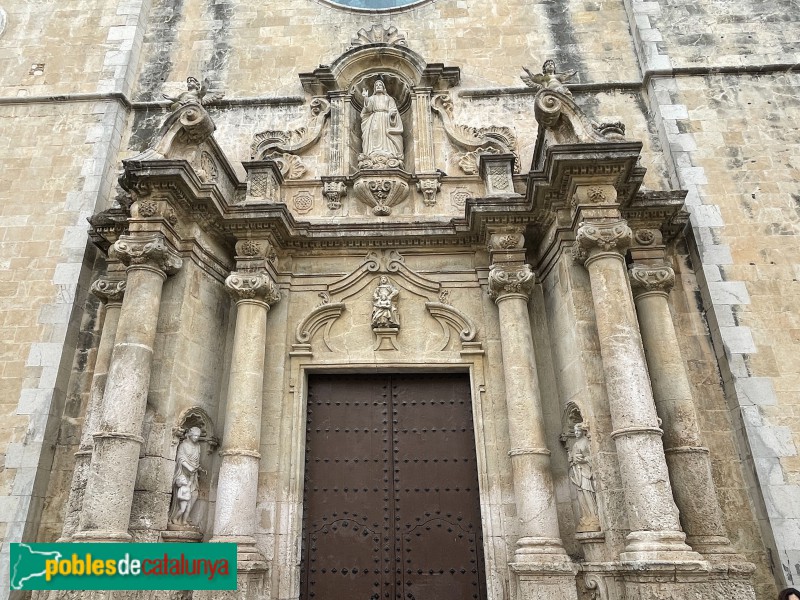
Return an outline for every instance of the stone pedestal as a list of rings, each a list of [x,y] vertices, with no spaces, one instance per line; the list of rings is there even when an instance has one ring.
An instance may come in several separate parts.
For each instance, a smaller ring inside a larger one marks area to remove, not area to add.
[[[624,254],[633,234],[625,221],[601,220],[597,223],[582,223],[577,232],[576,258],[583,263],[589,272],[591,288],[613,429],[611,436],[615,442],[630,529],[625,550],[620,557],[623,562],[652,561],[656,562],[701,561],[701,557],[686,545],[672,493],[650,381],[626,272]]]
[[[65,516],[64,524],[59,542],[69,542],[73,534],[78,531],[83,504],[83,498],[87,481],[93,446],[93,436],[99,429],[102,407],[102,402],[119,320],[125,288],[125,280],[121,278],[100,278],[91,285],[91,291],[105,303],[105,312],[100,340],[97,351],[88,404],[86,410],[79,448],[75,455],[75,464]]]
[[[127,265],[127,282],[125,298],[121,309],[110,367],[108,373],[99,428],[94,435],[94,444],[79,531],[74,536],[75,541],[130,541],[128,530],[141,443],[141,434],[147,399],[162,289],[166,277],[179,269],[183,262],[160,233],[134,236],[122,236],[111,248],[110,255]]]
[[[236,300],[237,311],[222,449],[217,491],[216,510],[212,542],[228,542],[238,544],[238,567],[240,571],[266,572],[266,562],[255,546],[256,510],[260,452],[264,362],[265,358],[267,314],[271,305],[280,299],[279,291],[265,272],[234,272],[226,279],[226,287]]]

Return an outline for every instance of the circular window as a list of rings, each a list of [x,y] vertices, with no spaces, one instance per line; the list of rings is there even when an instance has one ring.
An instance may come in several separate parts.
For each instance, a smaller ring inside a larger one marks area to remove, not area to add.
[[[364,11],[388,11],[411,7],[428,1],[430,0],[321,0],[332,6]]]

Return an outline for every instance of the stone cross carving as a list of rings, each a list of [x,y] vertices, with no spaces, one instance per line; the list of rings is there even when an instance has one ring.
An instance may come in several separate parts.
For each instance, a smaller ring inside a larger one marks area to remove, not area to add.
[[[395,100],[386,93],[385,83],[381,80],[377,80],[374,85],[373,95],[369,96],[365,89],[362,94],[365,103],[361,113],[362,153],[358,156],[359,168],[369,169],[384,168],[403,168],[403,126]]]
[[[173,479],[173,493],[169,516],[169,524],[187,527],[193,527],[190,518],[191,512],[198,496],[198,480],[199,472],[206,472],[200,465],[200,449],[199,440],[202,433],[199,427],[191,427],[177,449]]]
[[[520,77],[526,85],[537,90],[546,89],[552,90],[566,95],[571,97],[572,95],[568,88],[564,84],[577,74],[574,70],[562,73],[556,73],[556,68],[555,63],[551,58],[544,62],[541,74],[534,74],[528,68],[524,67],[523,68],[527,74]]]
[[[397,329],[400,327],[397,307],[395,299],[399,295],[399,290],[390,283],[389,278],[381,275],[378,286],[373,294],[372,328],[390,328]]]
[[[580,532],[599,531],[600,527],[596,497],[596,493],[592,468],[589,459],[590,447],[586,432],[586,427],[583,423],[579,423],[574,426],[576,440],[568,454],[570,467],[569,472],[570,481],[575,485],[578,491],[578,500],[581,516],[577,530]]]

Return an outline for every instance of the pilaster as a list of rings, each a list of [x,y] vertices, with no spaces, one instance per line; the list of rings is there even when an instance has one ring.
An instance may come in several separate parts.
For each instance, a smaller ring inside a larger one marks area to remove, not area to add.
[[[352,96],[345,92],[330,92],[331,108],[331,143],[329,147],[329,155],[330,175],[349,175],[351,170],[351,135],[353,135],[352,118]]]

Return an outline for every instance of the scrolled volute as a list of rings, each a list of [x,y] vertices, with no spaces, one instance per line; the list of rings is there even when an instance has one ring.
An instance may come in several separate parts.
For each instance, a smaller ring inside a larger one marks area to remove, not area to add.
[[[274,282],[264,273],[248,273],[232,272],[227,278],[225,284],[227,290],[236,301],[247,300],[256,300],[264,302],[270,306],[279,301],[281,297],[280,292]]]
[[[92,293],[106,303],[115,302],[121,302],[123,298],[126,286],[126,280],[115,278],[103,278],[101,277],[93,282],[90,287]]]
[[[675,274],[673,269],[667,265],[649,266],[651,265],[633,265],[629,270],[629,276],[632,290],[636,295],[649,292],[661,292],[668,293],[674,285],[675,281]]]
[[[171,275],[177,272],[182,266],[182,260],[179,254],[171,248],[162,234],[155,234],[148,236],[134,236],[124,235],[119,238],[109,250],[109,257],[118,260],[129,267],[140,266],[146,266],[160,270],[166,275]]]
[[[521,294],[529,298],[535,281],[535,276],[529,264],[525,264],[511,268],[502,266],[494,265],[490,268],[489,279],[489,296],[495,300],[510,294]]]
[[[618,221],[613,223],[600,225],[600,224],[581,223],[576,234],[576,245],[573,249],[573,257],[580,262],[585,262],[599,252],[614,252],[622,255],[632,242],[632,231],[625,221]]]

